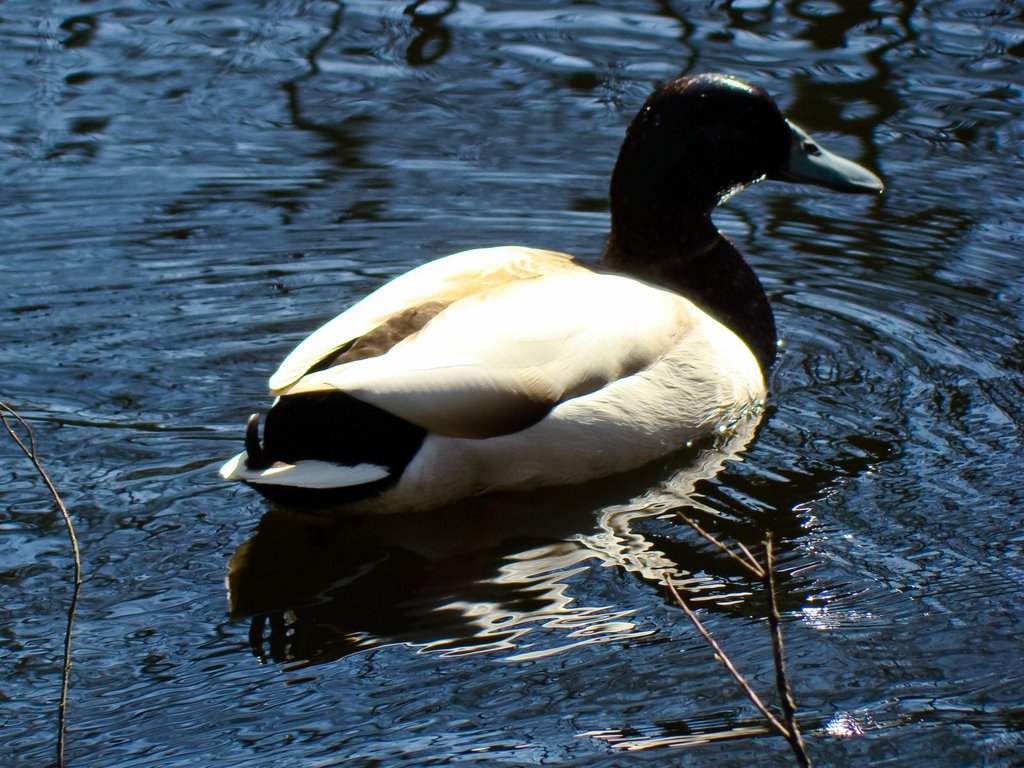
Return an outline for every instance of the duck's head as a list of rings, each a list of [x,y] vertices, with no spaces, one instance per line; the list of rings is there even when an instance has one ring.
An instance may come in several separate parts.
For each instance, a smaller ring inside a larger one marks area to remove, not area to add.
[[[676,290],[739,335],[757,358],[762,370],[767,370],[776,356],[776,331],[771,307],[756,275],[735,248],[714,228],[710,213],[717,204],[751,183],[766,179],[812,184],[843,192],[879,194],[884,186],[873,173],[824,149],[803,130],[785,118],[771,97],[763,90],[727,75],[707,74],[678,78],[654,91],[629,127],[614,171],[611,188],[611,231],[603,261],[608,267]]]
[[[884,188],[877,176],[856,164],[826,150],[804,131],[786,118],[765,90],[724,74],[703,74],[681,77],[662,86],[650,96],[630,126],[613,174],[611,193],[613,232],[619,239],[639,234],[638,228],[676,242],[695,236],[705,237],[711,210],[719,203],[751,183],[771,179],[822,186],[837,191],[879,194]]]

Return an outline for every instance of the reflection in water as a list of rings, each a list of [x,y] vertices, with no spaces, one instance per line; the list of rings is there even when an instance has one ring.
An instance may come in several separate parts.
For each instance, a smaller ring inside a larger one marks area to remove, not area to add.
[[[800,505],[780,488],[776,500],[786,505],[770,522],[735,518],[716,498],[711,479],[746,449],[758,424],[750,419],[729,436],[633,473],[583,486],[476,498],[431,515],[381,516],[337,521],[296,515],[276,509],[263,516],[257,534],[237,548],[228,565],[228,593],[232,617],[251,619],[250,643],[256,655],[279,662],[323,663],[369,647],[401,641],[440,654],[496,653],[513,661],[551,655],[582,645],[639,638],[652,633],[633,605],[610,605],[594,592],[595,566],[607,566],[638,577],[651,589],[660,590],[665,574],[696,603],[713,610],[763,615],[760,600],[750,600],[755,585],[728,559],[707,545],[674,515],[677,510],[701,518],[703,525],[754,547],[760,541],[765,524],[777,530],[783,542],[800,534],[792,510]],[[799,605],[804,601],[790,594],[785,603]],[[816,477],[823,488],[836,478]]]
[[[651,633],[635,620],[633,607],[594,602],[574,594],[575,577],[601,564],[635,574],[655,587],[667,571],[684,588],[714,589],[711,577],[691,578],[655,541],[637,530],[638,521],[666,516],[681,506],[692,506],[695,484],[718,473],[725,463],[743,451],[753,435],[757,422],[751,418],[717,445],[703,446],[631,474],[578,487],[480,497],[432,515],[366,517],[344,521],[298,518],[284,511],[270,511],[261,521],[258,533],[239,547],[229,562],[228,589],[232,617],[252,617],[251,643],[256,654],[278,661],[302,660],[313,663],[335,659],[361,648],[394,642],[412,643],[442,654],[496,652],[515,660],[556,653],[580,645],[641,637]]]
[[[411,25],[418,33],[407,48],[406,59],[411,66],[426,66],[440,58],[448,51],[450,44],[450,32],[442,23],[445,17],[457,8],[457,0],[446,0],[442,3],[433,3],[429,0],[416,0],[405,9],[404,13],[411,17]]]
[[[509,662],[537,659],[595,643],[643,641],[665,615],[645,616],[644,608],[661,602],[609,600],[601,579],[629,574],[643,592],[662,594],[666,574],[699,610],[761,619],[767,610],[758,583],[679,520],[682,511],[718,537],[742,542],[756,552],[767,528],[776,534],[780,605],[784,614],[799,615],[805,625],[827,630],[828,598],[787,568],[806,568],[809,544],[803,514],[848,478],[863,474],[893,457],[896,443],[853,435],[837,446],[831,464],[765,474],[740,465],[759,424],[752,419],[715,444],[696,447],[634,473],[581,486],[473,499],[434,515],[386,516],[337,521],[273,510],[262,517],[257,534],[240,546],[228,563],[228,598],[233,619],[250,619],[249,647],[261,659],[300,667],[332,661],[367,648],[400,642],[446,656],[489,653]],[[622,727],[616,722],[580,734],[627,752],[749,738],[768,732],[756,716],[729,709],[682,720],[667,719]],[[843,735],[886,726],[866,712],[838,712],[830,721],[809,711],[804,725]],[[664,610],[670,615],[678,609],[666,601]]]
[[[340,2],[333,11],[322,35],[309,50],[305,57],[309,68],[298,76],[282,84],[287,95],[288,111],[293,124],[298,129],[315,133],[328,141],[330,148],[324,154],[342,168],[362,167],[363,163],[361,151],[367,142],[362,137],[364,132],[354,128],[366,118],[360,115],[339,114],[335,108],[313,118],[305,105],[306,101],[333,103],[329,94],[316,93],[314,88],[322,71],[320,57],[332,42],[341,29],[344,7]],[[304,94],[304,89],[313,92]],[[337,172],[332,168],[331,173]]]

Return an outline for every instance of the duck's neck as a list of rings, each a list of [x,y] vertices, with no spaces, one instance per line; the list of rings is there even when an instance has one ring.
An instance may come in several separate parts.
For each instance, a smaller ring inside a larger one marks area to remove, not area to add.
[[[609,268],[670,289],[688,298],[704,311],[736,333],[753,353],[763,372],[767,373],[776,356],[776,330],[771,307],[756,274],[736,248],[715,228],[707,212],[687,219],[679,217],[678,212],[662,215],[648,207],[645,215],[624,217],[635,225],[626,229],[613,214],[612,229],[602,263]]]

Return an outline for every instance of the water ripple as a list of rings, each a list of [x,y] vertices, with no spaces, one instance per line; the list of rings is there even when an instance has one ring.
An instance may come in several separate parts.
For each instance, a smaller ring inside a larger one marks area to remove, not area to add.
[[[0,21],[0,169],[4,227],[0,229],[0,389],[34,425],[48,468],[78,521],[87,575],[75,645],[69,749],[72,761],[139,766],[346,762],[417,766],[462,760],[617,765],[629,749],[658,765],[689,759],[744,765],[784,755],[658,586],[666,575],[685,591],[755,683],[771,687],[760,588],[677,519],[681,510],[724,537],[756,547],[769,529],[778,541],[783,615],[792,670],[817,762],[842,765],[919,761],[1014,765],[1020,752],[1019,597],[1023,541],[1019,530],[1024,272],[1020,219],[1022,25],[1012,2],[651,4],[309,3],[155,5],[131,1],[72,8],[14,4]],[[307,331],[393,275],[453,249],[520,240],[597,257],[606,228],[608,175],[624,126],[653,83],[684,71],[729,71],[765,85],[797,122],[884,175],[888,194],[870,202],[766,183],[732,200],[716,217],[756,266],[772,298],[784,342],[761,426],[738,447],[700,446],[628,478],[540,498],[496,499],[428,521],[284,522],[250,494],[222,487],[214,470],[242,442],[242,425],[278,359]],[[14,446],[0,440],[0,534],[7,763],[32,766],[49,759],[67,567],[64,533]],[[229,560],[230,620],[221,583]]]

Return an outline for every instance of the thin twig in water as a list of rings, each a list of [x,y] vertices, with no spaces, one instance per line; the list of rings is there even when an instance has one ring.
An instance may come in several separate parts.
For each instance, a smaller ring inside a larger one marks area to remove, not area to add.
[[[796,717],[796,707],[785,669],[783,640],[781,632],[781,622],[777,604],[774,568],[773,541],[770,531],[764,544],[766,557],[763,567],[745,545],[736,542],[743,555],[736,552],[709,533],[683,513],[679,512],[679,517],[698,533],[701,537],[738,562],[750,573],[761,580],[768,599],[768,623],[771,635],[773,657],[776,675],[776,687],[780,700],[783,717],[782,721],[766,706],[689,606],[665,573],[664,580],[670,591],[691,622],[716,654],[717,658],[772,727],[787,740],[801,768],[810,768],[810,763]]]
[[[807,767],[810,763],[796,717],[796,708],[792,692],[785,669],[783,640],[776,596],[774,569],[773,540],[770,531],[765,542],[766,563],[764,584],[769,604],[768,621],[771,633],[773,653],[776,675],[776,685],[784,718],[788,731],[787,738],[800,766]]]
[[[745,545],[741,542],[737,540],[736,544],[744,553],[748,559],[755,567],[753,570],[759,577],[764,578],[765,574],[764,569]]]
[[[761,580],[765,577],[764,569],[752,554],[741,542],[736,542],[745,556],[741,556],[704,529],[696,522],[678,510],[677,515],[703,538],[727,555],[738,562],[749,572]]]
[[[25,420],[9,405],[0,400],[0,420],[10,436],[26,455],[45,484],[62,515],[70,538],[74,559],[74,582],[65,635],[62,682],[58,713],[57,768],[64,768],[64,748],[67,700],[71,662],[71,646],[73,622],[82,580],[81,576],[82,572],[79,545],[70,516],[59,494],[38,458],[33,432]],[[9,415],[25,430],[27,437],[27,444],[17,433],[8,420]]]
[[[718,660],[734,679],[758,710],[779,733],[789,740],[790,734],[787,728],[763,702],[718,643],[702,623],[678,591],[666,573],[664,580],[675,600],[685,613],[691,622],[715,653]]]

